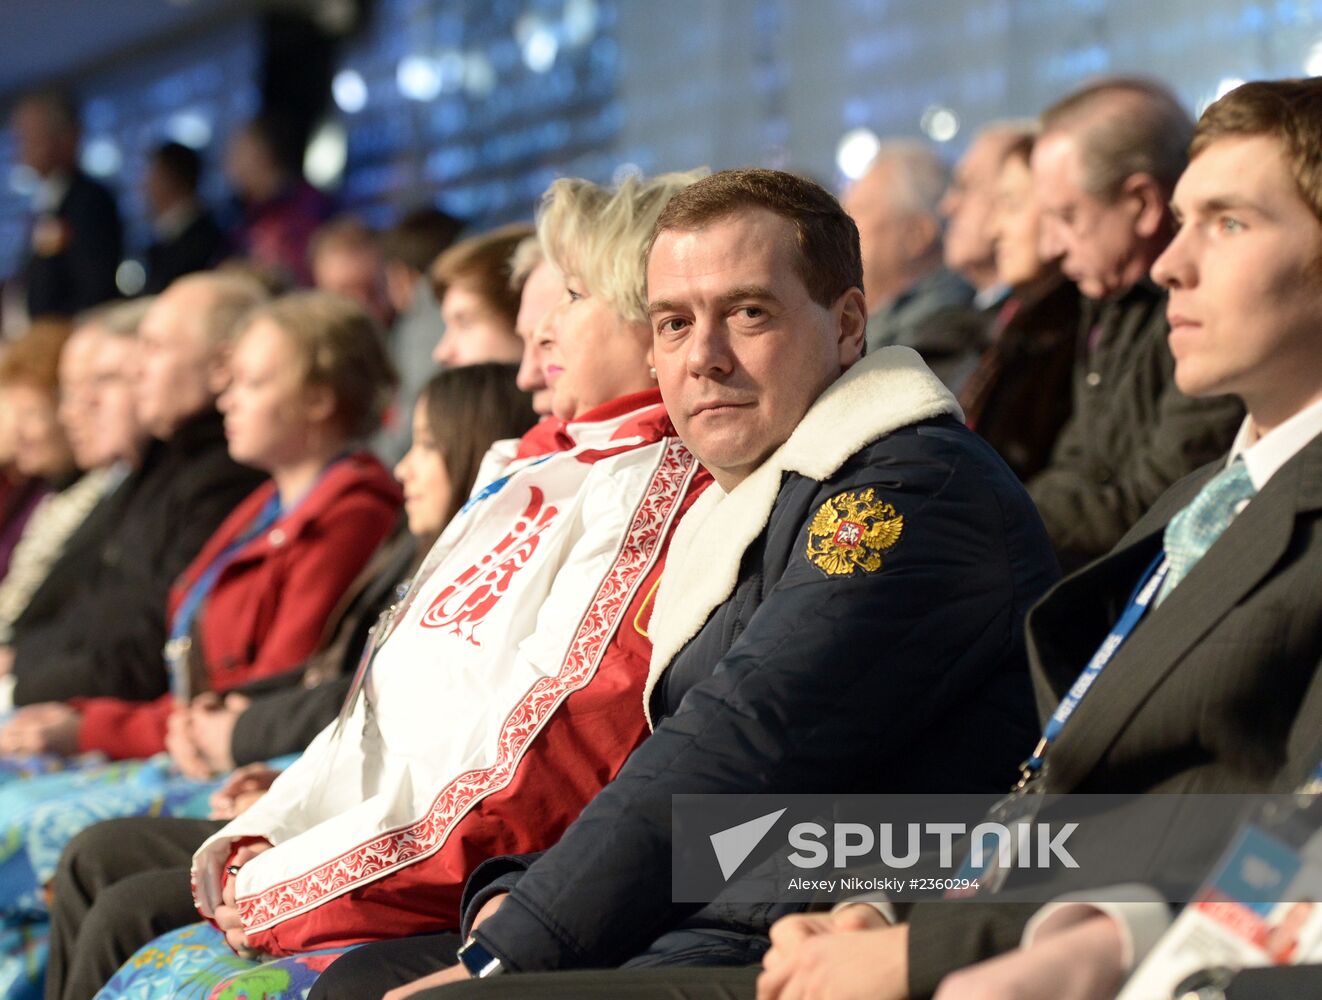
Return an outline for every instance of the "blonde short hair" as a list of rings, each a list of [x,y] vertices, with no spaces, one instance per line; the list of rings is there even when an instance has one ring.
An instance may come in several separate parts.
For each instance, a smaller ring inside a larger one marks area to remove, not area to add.
[[[521,240],[510,257],[509,265],[510,275],[510,288],[520,293],[530,274],[546,260],[537,237],[534,233]]]
[[[538,212],[537,235],[547,260],[558,270],[583,282],[592,295],[602,298],[624,319],[642,323],[647,319],[645,282],[647,249],[654,225],[670,198],[708,173],[704,170],[659,175],[650,179],[629,178],[613,191],[579,178],[563,178],[553,182],[544,195]]]
[[[381,419],[393,396],[398,379],[379,326],[360,304],[342,296],[315,290],[287,294],[249,312],[236,328],[241,335],[260,319],[272,322],[293,342],[302,364],[305,383],[328,386],[335,398],[336,414],[342,428],[352,441],[366,437],[379,428]]]

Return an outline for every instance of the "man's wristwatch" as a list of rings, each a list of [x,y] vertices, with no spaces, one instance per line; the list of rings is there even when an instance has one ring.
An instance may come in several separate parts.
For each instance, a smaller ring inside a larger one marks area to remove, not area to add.
[[[485,978],[502,973],[506,970],[501,960],[491,952],[475,938],[470,937],[468,941],[458,950],[456,956],[473,978]]]

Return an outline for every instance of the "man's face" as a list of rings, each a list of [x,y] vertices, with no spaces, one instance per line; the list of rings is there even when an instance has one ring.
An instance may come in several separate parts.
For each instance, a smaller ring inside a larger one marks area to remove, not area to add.
[[[16,143],[19,161],[43,177],[56,170],[70,167],[74,153],[74,143],[61,134],[47,111],[39,105],[26,103],[20,105],[13,114],[11,124]]]
[[[970,277],[977,283],[995,267],[992,226],[996,184],[1005,145],[1004,136],[985,132],[977,138],[955,168],[952,182],[940,204],[940,212],[947,222],[944,241],[944,260],[947,266]]]
[[[136,338],[107,336],[102,338],[93,363],[94,405],[96,432],[94,446],[97,467],[121,460],[136,461],[143,439],[143,431],[138,418],[135,402],[135,373],[138,345]]]
[[[432,360],[443,367],[456,367],[487,362],[513,363],[521,360],[523,346],[503,315],[475,291],[460,284],[452,284],[446,291],[440,305],[445,331],[432,353]]]
[[[383,311],[383,281],[381,260],[378,252],[368,247],[331,246],[322,249],[310,262],[314,286],[319,290],[343,296],[357,302],[372,314],[379,316]]]
[[[1034,147],[1031,163],[1035,197],[1042,212],[1041,253],[1045,260],[1060,259],[1063,272],[1090,298],[1103,299],[1126,290],[1135,280],[1129,275],[1141,241],[1136,229],[1139,207],[1133,199],[1121,197],[1109,202],[1088,191],[1084,185],[1084,172],[1078,144],[1072,135],[1058,132],[1045,135]]]
[[[539,332],[565,293],[563,276],[548,262],[543,260],[528,275],[521,294],[520,307],[516,321],[516,330],[523,342],[523,351],[516,382],[520,389],[531,394],[533,410],[541,416],[551,413],[551,394],[543,373],[545,344]]]
[[[648,260],[647,283],[657,379],[669,414],[683,440],[727,492],[753,471],[788,438],[817,397],[861,356],[866,312],[860,291],[850,290],[828,309],[813,301],[796,270],[792,224],[768,210],[756,209],[736,213],[696,231],[667,230],[658,235]]]
[[[158,438],[168,439],[185,420],[203,411],[214,402],[210,388],[212,357],[204,334],[203,318],[213,305],[214,293],[204,286],[189,282],[170,287],[152,304],[139,329],[138,360],[135,382],[135,398],[139,422],[146,431]]]
[[[62,348],[59,363],[59,394],[58,417],[77,464],[84,469],[92,468],[97,464],[95,446],[96,431],[95,410],[94,360],[105,337],[99,327],[83,326],[78,329]]]
[[[1215,141],[1190,164],[1176,187],[1173,204],[1182,225],[1174,241],[1152,267],[1153,278],[1169,289],[1170,348],[1176,360],[1175,379],[1180,391],[1193,396],[1233,394],[1242,398],[1255,418],[1267,419],[1283,411],[1286,417],[1322,393],[1322,338],[1318,335],[1322,310],[1322,225],[1300,196],[1277,139],[1270,137],[1235,137]]]
[[[890,163],[882,163],[875,166],[845,192],[841,203],[859,229],[865,288],[870,308],[874,309],[903,292],[908,281],[908,269],[912,262],[907,228],[913,214],[901,209],[892,193],[895,181],[895,169]]]
[[[166,170],[157,161],[151,160],[142,179],[142,193],[149,213],[154,221],[173,206],[177,198],[176,186]]]

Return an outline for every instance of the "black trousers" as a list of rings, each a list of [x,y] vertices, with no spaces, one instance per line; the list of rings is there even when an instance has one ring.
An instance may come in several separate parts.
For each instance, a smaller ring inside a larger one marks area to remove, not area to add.
[[[198,921],[199,917],[192,901],[189,873],[192,855],[205,839],[225,825],[214,821],[142,817],[104,821],[75,836],[63,853],[52,886],[50,956],[45,988],[45,1000],[89,1000],[136,950],[167,931]]]
[[[308,1000],[359,1000],[365,998],[379,999],[383,993],[453,965],[456,951],[462,942],[458,933],[441,933],[365,944],[339,958],[320,975],[311,988]]]
[[[619,969],[500,975],[430,990],[417,995],[437,1000],[465,996],[495,1000],[499,998],[569,1000],[579,996],[608,998],[615,996],[652,1000],[750,1000],[754,997],[760,965],[750,965],[746,956],[741,963],[698,966],[661,964]],[[363,997],[379,998],[382,993],[454,965],[455,952],[461,941],[457,934],[447,933],[366,944],[342,957],[328,967],[312,987],[308,1000],[356,1000]],[[757,947],[742,947],[737,940],[723,953],[706,951],[690,958],[725,962],[760,951]],[[659,962],[678,957],[661,946]],[[647,963],[659,961],[655,956],[640,956],[632,961]],[[671,944],[684,939],[682,934],[660,940]]]
[[[537,1000],[576,1000],[580,998],[628,998],[632,1000],[754,1000],[760,966],[743,967],[677,967],[636,969],[577,971],[495,976],[484,980],[473,980],[416,994],[419,1000]]]

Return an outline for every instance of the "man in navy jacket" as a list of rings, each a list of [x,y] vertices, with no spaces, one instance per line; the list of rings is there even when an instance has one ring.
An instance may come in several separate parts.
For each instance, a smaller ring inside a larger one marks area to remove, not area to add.
[[[675,196],[660,218],[648,260],[648,295],[658,382],[678,432],[717,480],[678,528],[649,629],[655,647],[644,702],[654,731],[554,848],[537,858],[493,858],[470,878],[466,925],[475,925],[457,966],[398,990],[394,997],[471,975],[631,965],[748,965],[765,951],[768,923],[787,907],[680,904],[670,898],[671,797],[683,793],[998,791],[1030,747],[1032,715],[1022,647],[1022,616],[1057,574],[1054,557],[1030,499],[991,448],[965,429],[951,395],[910,349],[892,346],[862,360],[866,315],[856,228],[830,195],[813,183],[778,171],[743,170],[718,173]],[[453,964],[455,939],[438,936],[364,946],[332,965],[315,986],[313,996],[355,995]]]

